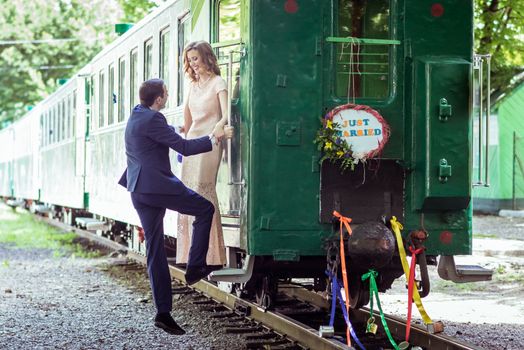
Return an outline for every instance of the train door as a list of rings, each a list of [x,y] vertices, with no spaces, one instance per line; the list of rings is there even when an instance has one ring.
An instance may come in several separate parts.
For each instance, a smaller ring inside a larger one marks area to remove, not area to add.
[[[403,158],[403,127],[404,123],[402,90],[401,35],[396,8],[398,1],[381,0],[373,1],[341,0],[331,0],[331,8],[325,8],[324,16],[331,20],[325,20],[324,69],[323,109],[325,114],[337,107],[348,103],[362,105],[358,108],[372,108],[377,111],[394,133],[377,157],[380,161],[371,158],[365,162],[359,161],[354,170],[341,173],[338,164],[323,162],[321,172],[321,223],[331,223],[333,210],[350,215],[355,223],[377,220],[383,215],[388,216],[394,215],[403,220],[403,209],[404,177],[402,168],[397,164],[397,160]],[[355,137],[353,142],[362,141],[366,138]],[[352,132],[363,132],[357,127]]]
[[[228,124],[235,128],[235,133],[233,139],[224,142],[224,150],[217,178],[217,192],[224,231],[225,244],[229,247],[240,247],[240,236],[239,232],[242,207],[242,195],[243,187],[241,143],[240,85],[242,50],[241,29],[240,25],[241,11],[241,0],[219,0],[214,3],[212,22],[212,46],[217,56],[221,74],[228,86]]]

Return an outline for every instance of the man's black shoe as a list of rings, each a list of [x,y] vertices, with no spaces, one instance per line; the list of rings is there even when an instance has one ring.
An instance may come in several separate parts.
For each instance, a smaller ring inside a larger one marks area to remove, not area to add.
[[[186,282],[188,285],[192,285],[196,283],[208,275],[213,271],[215,271],[223,267],[215,265],[210,266],[206,265],[204,266],[198,267],[194,267],[188,266],[186,270],[185,276]]]
[[[158,313],[155,317],[154,324],[155,326],[160,328],[167,332],[168,333],[176,335],[184,335],[185,331],[179,326],[178,325],[171,316],[170,313]]]

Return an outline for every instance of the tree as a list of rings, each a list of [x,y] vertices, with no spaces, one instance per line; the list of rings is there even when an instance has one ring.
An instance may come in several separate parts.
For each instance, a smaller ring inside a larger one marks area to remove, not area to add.
[[[147,0],[57,0],[53,1],[39,0],[13,0],[4,3],[0,8],[0,82],[0,127],[24,115],[28,109],[57,89],[58,79],[70,77],[90,60],[106,45],[115,39],[114,24],[121,22],[136,22],[156,6],[155,2]],[[68,41],[54,41],[50,39],[68,39]],[[48,42],[38,43],[39,39]]]
[[[166,0],[156,0],[158,1],[150,0],[118,0],[124,12],[124,17],[122,17],[121,21],[126,22],[135,23],[144,17],[155,7],[160,3]]]
[[[524,1],[520,0],[475,0],[475,44],[477,53],[488,53],[492,54],[491,88],[491,100],[493,103],[510,91],[516,86],[524,82]]]

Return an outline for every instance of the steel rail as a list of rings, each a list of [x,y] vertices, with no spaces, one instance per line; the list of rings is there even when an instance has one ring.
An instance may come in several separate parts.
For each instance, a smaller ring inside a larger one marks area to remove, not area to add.
[[[433,334],[423,327],[418,325],[412,325],[410,335],[410,343],[427,349],[436,350],[483,350],[483,348],[466,343],[444,334],[440,333]],[[279,285],[279,289],[288,295],[321,308],[328,310],[331,306],[327,299],[316,293],[310,291],[302,287],[294,285]],[[401,339],[405,338],[406,321],[394,316],[386,315],[385,317],[389,328],[394,338]],[[360,309],[350,311],[351,318],[360,323],[365,323],[369,319],[370,311],[366,306]],[[374,316],[376,320],[380,319],[380,314],[374,311]]]
[[[261,323],[274,331],[307,348],[317,350],[350,349],[344,344],[335,340],[320,337],[317,330],[294,320],[284,315],[262,309],[257,305],[251,302],[241,299],[236,296],[221,290],[216,286],[202,279],[191,287],[200,291],[233,310],[242,310],[242,313],[248,318]],[[91,232],[60,222],[47,218],[34,215],[37,219],[65,231],[73,232],[79,236],[96,243],[114,250],[125,251],[127,256],[132,259],[141,263],[146,264],[146,257],[133,251],[133,250],[107,238],[99,236]],[[184,270],[177,268],[173,266],[169,266],[171,277],[176,279],[185,283]]]

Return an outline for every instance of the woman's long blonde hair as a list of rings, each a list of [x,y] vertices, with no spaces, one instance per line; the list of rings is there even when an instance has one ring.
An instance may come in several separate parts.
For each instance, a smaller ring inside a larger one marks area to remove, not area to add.
[[[220,70],[217,63],[217,59],[210,44],[205,41],[196,41],[188,44],[184,50],[183,55],[184,71],[189,77],[192,82],[196,82],[198,80],[196,74],[190,66],[187,56],[187,52],[191,50],[197,50],[199,53],[203,62],[208,70],[217,75],[220,75]]]

